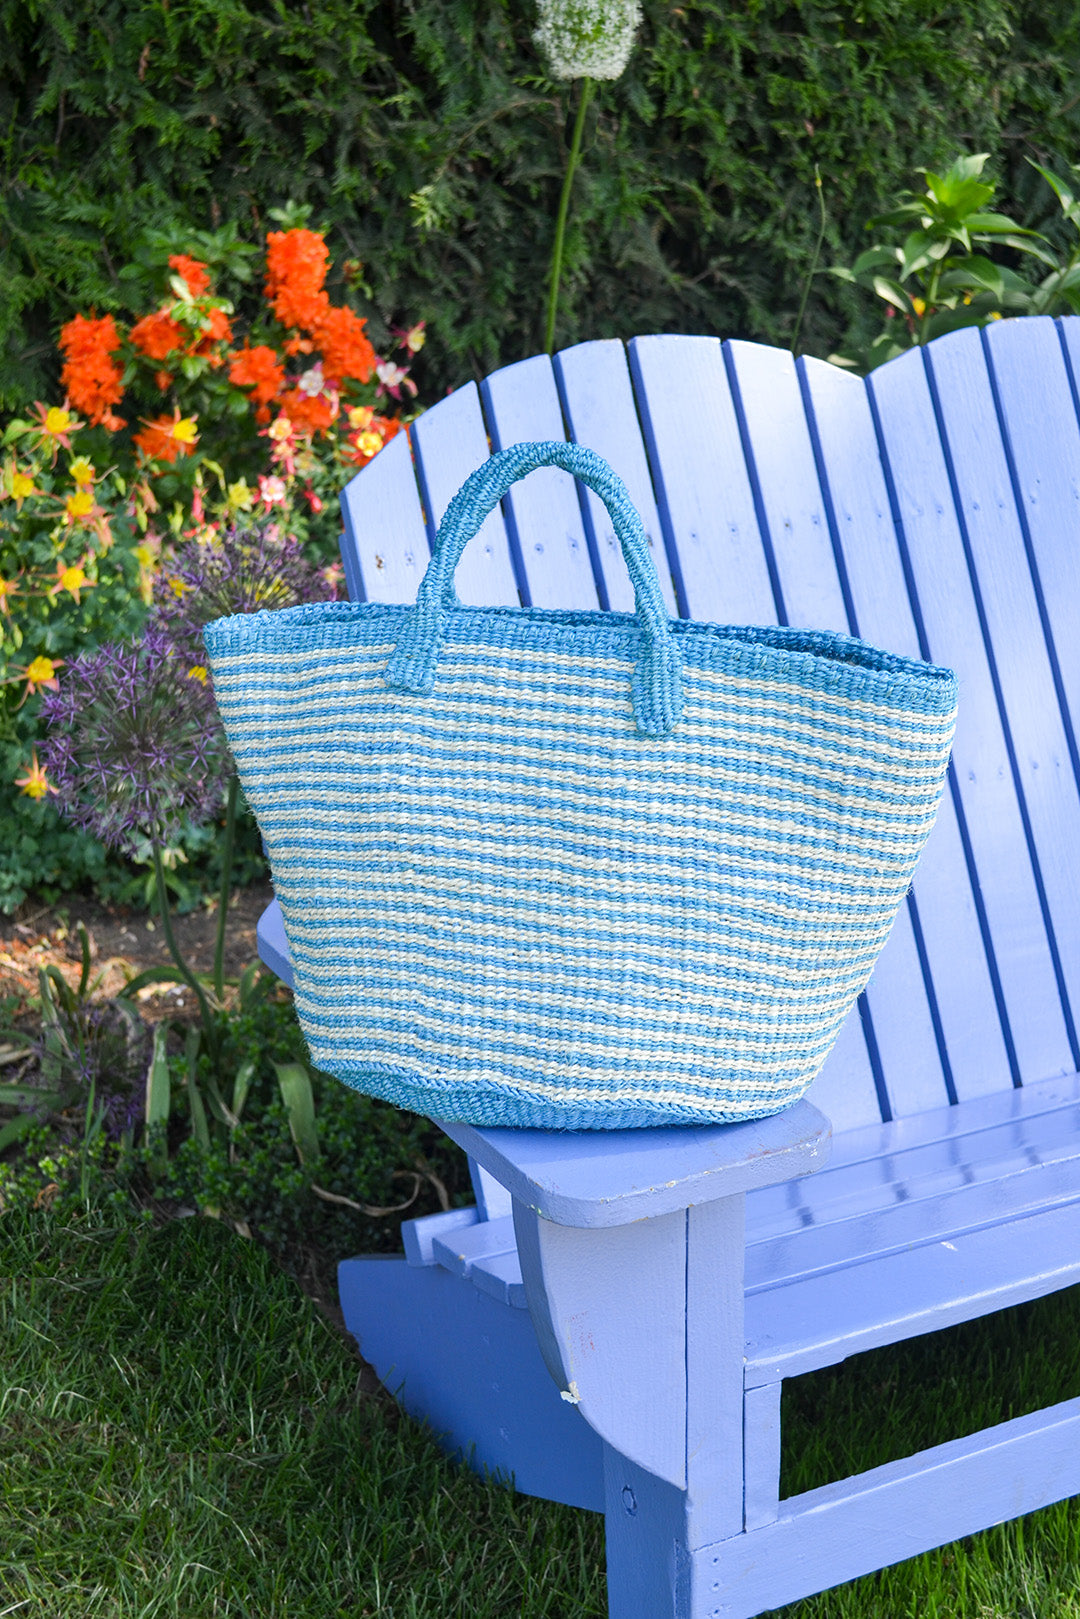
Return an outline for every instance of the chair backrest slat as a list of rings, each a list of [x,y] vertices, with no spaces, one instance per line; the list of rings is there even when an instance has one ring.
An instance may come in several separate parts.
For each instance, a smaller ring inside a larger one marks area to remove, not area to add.
[[[821,361],[800,361],[799,373],[810,433],[815,446],[822,496],[848,602],[850,628],[873,643],[906,656],[919,656],[918,637],[910,608],[871,411],[862,380]],[[948,1042],[926,962],[926,945],[915,895],[901,910],[866,993],[880,1085],[885,1091],[889,1115],[896,1117],[945,1104],[957,1095]],[[989,976],[983,972],[984,1014],[997,1029],[996,1008]],[[949,842],[966,888],[961,846],[953,822]],[[963,945],[982,957],[981,937],[973,925]],[[923,883],[921,866],[914,893],[921,894]],[[968,888],[965,916],[973,914]],[[942,812],[947,817],[952,807],[947,801]],[[940,821],[933,837],[943,837]]]
[[[599,601],[576,484],[572,476],[558,468],[540,468],[512,487],[503,504],[524,602],[543,608],[597,608]],[[565,440],[563,414],[551,361],[545,354],[499,370],[482,383],[481,394],[493,449],[502,449],[524,441]]]
[[[471,382],[444,399],[437,408],[423,414],[410,429],[430,539],[434,539],[440,519],[463,480],[489,457],[489,445],[477,387]],[[466,547],[454,578],[461,601],[477,605],[520,605],[520,599],[505,521],[497,507]]]
[[[412,602],[429,560],[429,538],[406,434],[401,433],[346,485],[341,498],[345,533],[342,551],[349,599],[389,603]]]
[[[1080,797],[1031,570],[984,345],[979,331],[969,330],[925,356],[950,463],[960,517],[1005,724],[1014,780],[1029,842],[1069,1037],[1071,1069],[1080,1066],[1075,1026],[1080,994],[1080,864],[1074,854],[1080,825]],[[999,859],[1009,859],[1010,851],[1003,846]]]
[[[676,598],[624,346],[618,340],[605,340],[570,348],[555,357],[555,372],[571,437],[604,457],[623,480],[638,510],[649,541],[669,614],[677,614]],[[634,611],[634,600],[627,571],[606,507],[591,491],[583,490],[584,511],[600,573],[601,600],[613,611]]]
[[[985,334],[984,343],[992,373],[1020,513],[1066,720],[1073,771],[1080,775],[1080,426],[1077,391],[1080,384],[1080,320],[1070,319],[1057,324],[1042,318],[995,323]]]
[[[632,371],[664,530],[686,617],[717,623],[775,623],[775,598],[760,540],[754,503],[720,339],[685,336],[635,338],[629,345]]]
[[[955,741],[951,782],[968,853],[974,895],[996,984],[1014,1082],[1047,1077],[1070,1067],[1070,1051],[1036,881],[1030,858],[980,619],[921,350],[914,350],[870,376],[868,382],[889,467],[894,513],[903,538],[928,656],[957,670],[960,690],[960,714]],[[958,963],[959,982],[949,992],[964,996],[963,963]]]

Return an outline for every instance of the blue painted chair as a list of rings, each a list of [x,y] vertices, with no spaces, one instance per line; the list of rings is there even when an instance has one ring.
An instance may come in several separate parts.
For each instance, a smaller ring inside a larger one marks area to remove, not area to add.
[[[949,790],[913,886],[874,977],[806,1101],[773,1120],[723,1128],[580,1134],[444,1127],[471,1155],[477,1204],[407,1226],[405,1257],[350,1260],[339,1275],[346,1320],[386,1383],[473,1465],[514,1475],[519,1489],[606,1512],[612,1619],[741,1619],[1080,1491],[1080,1400],[1073,1400],[790,1499],[778,1497],[782,1380],[1071,1285],[1080,1280],[1080,766],[1076,733],[1080,700],[1080,320],[1027,319],[957,333],[890,363],[864,382],[823,363],[740,342],[681,336],[598,342],[519,363],[450,395],[377,457],[346,489],[344,558],[351,595],[390,602],[412,599],[439,515],[464,477],[494,449],[525,439],[575,438],[605,455],[627,483],[649,531],[672,611],[717,622],[776,622],[852,631],[881,646],[955,667],[962,703]],[[604,508],[561,472],[547,469],[516,486],[468,550],[456,582],[466,601],[628,609],[633,601]],[[289,976],[280,918],[271,907],[260,930],[263,959]]]

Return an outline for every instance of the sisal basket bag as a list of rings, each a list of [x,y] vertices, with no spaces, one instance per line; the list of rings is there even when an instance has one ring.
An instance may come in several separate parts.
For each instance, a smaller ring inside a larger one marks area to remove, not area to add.
[[[744,1120],[782,1109],[806,1091],[871,971],[935,818],[956,717],[956,678],[948,670],[894,656],[842,635],[785,628],[723,627],[668,618],[642,525],[624,486],[603,460],[579,445],[521,444],[494,456],[467,480],[448,508],[414,606],[330,603],[221,619],[205,631],[218,703],[244,789],[266,841],[294,968],[297,1011],[315,1063],[354,1087],[437,1118],[489,1125],[583,1129]],[[551,464],[573,473],[606,501],[634,584],[636,614],[463,607],[452,577],[465,545],[517,477]]]

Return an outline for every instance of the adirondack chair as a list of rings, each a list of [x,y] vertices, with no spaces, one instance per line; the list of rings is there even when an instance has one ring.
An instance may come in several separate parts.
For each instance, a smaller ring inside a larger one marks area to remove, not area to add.
[[[746,343],[676,335],[590,343],[511,366],[446,398],[378,456],[344,491],[344,562],[353,598],[411,601],[439,518],[463,478],[495,449],[523,440],[571,437],[600,451],[623,477],[642,514],[672,612],[716,622],[780,622],[842,630],[958,670],[962,702],[950,782],[936,828],[872,981],[805,1101],[769,1121],[725,1127],[567,1134],[443,1126],[470,1156],[477,1204],[406,1225],[404,1258],[360,1258],[341,1265],[340,1294],[348,1325],[388,1386],[473,1466],[513,1477],[521,1490],[605,1512],[612,1619],[742,1619],[1080,1491],[1080,1399],[1067,1402],[793,1498],[778,1497],[782,1380],[1065,1287],[1080,1281],[1080,802],[1076,725],[1080,715],[1080,320],[1023,319],[955,333],[860,380],[829,365]],[[466,553],[456,583],[466,602],[631,609],[633,600],[604,508],[563,473],[548,469],[517,485]],[[274,906],[260,926],[262,958],[288,979],[288,947]]]

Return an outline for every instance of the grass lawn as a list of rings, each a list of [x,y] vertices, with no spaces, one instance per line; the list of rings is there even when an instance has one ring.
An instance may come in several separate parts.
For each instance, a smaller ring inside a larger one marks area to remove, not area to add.
[[[263,1250],[211,1220],[191,1219],[160,1225],[128,1217],[11,1212],[0,1218],[0,1613],[43,1619],[211,1619],[457,1619],[600,1619],[605,1613],[601,1519],[524,1497],[449,1465],[426,1434],[370,1389],[350,1348]],[[865,1357],[845,1369],[799,1380],[786,1395],[785,1493],[1080,1391],[1080,1289],[966,1328]],[[1080,1619],[1080,1505],[1065,1504],[784,1610],[785,1619]]]

